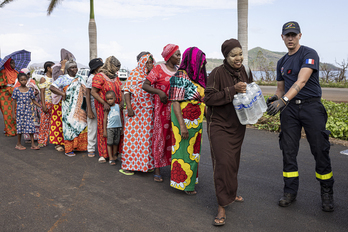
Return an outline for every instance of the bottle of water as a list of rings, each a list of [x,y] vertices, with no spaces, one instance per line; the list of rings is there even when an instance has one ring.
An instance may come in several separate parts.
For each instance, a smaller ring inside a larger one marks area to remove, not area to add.
[[[259,104],[261,108],[261,110],[263,113],[266,112],[267,108],[267,106],[263,95],[260,87],[254,82],[253,82],[250,84],[252,88],[253,88],[255,92],[257,92]]]
[[[241,96],[241,101],[245,109],[248,120],[248,124],[254,124],[256,123],[258,119],[255,110],[254,105],[251,98],[245,93],[242,93]]]
[[[237,116],[241,124],[244,125],[248,124],[248,122],[245,108],[244,107],[240,98],[240,94],[236,95],[234,95],[233,104],[236,111]]]
[[[252,103],[254,106],[254,108],[257,119],[261,118],[263,114],[259,101],[258,96],[257,88],[256,88],[252,85],[251,84],[247,84],[247,88],[246,92],[249,97],[250,98]]]

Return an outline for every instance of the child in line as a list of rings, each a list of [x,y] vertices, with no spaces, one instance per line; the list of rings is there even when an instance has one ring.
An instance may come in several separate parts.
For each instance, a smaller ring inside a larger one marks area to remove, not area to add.
[[[41,78],[40,82],[38,85],[40,89],[40,96],[42,104],[41,121],[40,125],[39,134],[38,146],[41,147],[45,147],[47,144],[48,139],[50,132],[51,123],[52,111],[53,106],[50,87],[53,81],[52,74],[52,67],[54,64],[54,62],[48,61],[44,63],[44,70],[45,76]]]
[[[120,108],[118,104],[115,104],[116,98],[116,94],[112,91],[108,91],[105,96],[107,104],[110,106],[110,110],[104,114],[103,131],[103,136],[108,139],[107,140],[107,147],[109,158],[109,164],[112,165],[116,165],[117,156],[119,141],[120,143],[120,138],[123,133],[123,127],[120,114]]]
[[[32,103],[41,108],[41,106],[35,99],[34,91],[32,88],[28,88],[26,85],[28,81],[28,76],[24,73],[19,73],[17,77],[20,86],[14,89],[12,96],[13,101],[12,102],[12,111],[13,117],[16,121],[18,139],[17,144],[15,148],[19,150],[25,150],[26,148],[21,145],[21,135],[27,133],[30,135],[31,141],[31,149],[37,150],[41,149],[35,145],[34,140],[35,127],[32,112],[31,102]],[[17,103],[17,108],[16,106]]]

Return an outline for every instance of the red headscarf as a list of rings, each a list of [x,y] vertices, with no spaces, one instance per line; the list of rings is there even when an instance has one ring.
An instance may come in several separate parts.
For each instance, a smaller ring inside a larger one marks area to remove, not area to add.
[[[18,74],[18,71],[17,71],[11,67],[10,63],[12,59],[11,58],[7,60],[4,65],[5,74],[7,77],[8,84],[14,84]]]
[[[173,54],[179,49],[179,46],[174,44],[170,44],[166,45],[163,49],[163,50],[162,54],[161,54],[165,61],[168,61]]]

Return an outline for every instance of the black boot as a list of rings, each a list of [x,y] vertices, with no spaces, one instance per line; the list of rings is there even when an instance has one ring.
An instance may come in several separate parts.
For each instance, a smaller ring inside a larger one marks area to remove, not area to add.
[[[334,211],[334,205],[333,192],[333,188],[334,187],[330,186],[324,184],[321,184],[321,190],[322,206],[322,210],[326,212],[330,212]]]
[[[297,194],[288,193],[284,193],[283,197],[279,200],[278,204],[280,204],[278,205],[282,207],[286,207],[290,205],[291,205],[292,202],[296,200],[296,198]]]

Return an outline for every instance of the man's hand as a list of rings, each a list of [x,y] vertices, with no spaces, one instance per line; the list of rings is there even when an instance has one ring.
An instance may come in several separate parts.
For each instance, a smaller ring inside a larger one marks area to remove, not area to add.
[[[272,95],[274,96],[269,97],[266,101],[267,106],[271,105],[269,104],[279,99],[277,95]]]
[[[271,116],[274,116],[275,115],[284,108],[287,104],[287,103],[282,97],[281,99],[271,102],[268,106],[267,110],[267,114]]]

